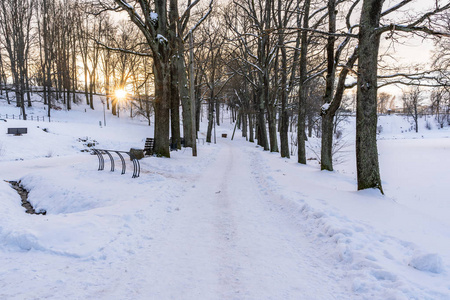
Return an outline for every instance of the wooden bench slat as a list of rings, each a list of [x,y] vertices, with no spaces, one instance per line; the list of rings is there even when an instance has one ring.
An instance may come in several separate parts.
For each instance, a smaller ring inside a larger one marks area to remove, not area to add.
[[[154,138],[146,138],[145,144],[144,147],[144,151],[145,155],[153,155],[154,142]]]

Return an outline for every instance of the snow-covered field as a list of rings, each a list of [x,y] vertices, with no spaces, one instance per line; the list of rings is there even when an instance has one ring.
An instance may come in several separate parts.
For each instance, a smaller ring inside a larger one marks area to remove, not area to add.
[[[315,159],[306,166],[296,164],[296,158],[282,160],[277,153],[268,153],[248,142],[237,133],[234,140],[230,140],[233,127],[227,119],[217,130],[217,144],[198,143],[198,157],[192,157],[190,149],[173,152],[171,159],[147,157],[142,160],[140,178],[131,178],[132,163],[127,160],[127,173],[122,175],[117,161],[115,172],[110,172],[108,159],[104,171],[98,171],[98,157],[80,151],[86,148],[82,139],[97,142],[97,148],[127,150],[132,147],[142,148],[146,137],[153,136],[153,129],[143,121],[107,116],[107,126],[99,127],[99,121],[103,121],[103,112],[99,103],[95,112],[78,105],[72,112],[54,111],[52,123],[14,120],[0,121],[0,299],[450,299],[450,130],[425,130],[423,119],[419,133],[410,132],[407,120],[398,116],[380,117],[379,153],[385,197],[374,191],[356,192],[356,171],[353,146],[354,120],[345,125],[344,135],[348,145],[342,152],[335,172],[321,172]],[[19,180],[30,191],[29,200],[37,210],[46,209],[47,215],[28,215],[20,204],[20,196],[3,180]],[[18,136],[6,135],[8,127],[28,127],[28,134]],[[0,101],[0,114],[17,114],[19,110]],[[28,114],[43,116],[46,112],[37,105]],[[228,133],[228,138],[220,138],[221,133]]]

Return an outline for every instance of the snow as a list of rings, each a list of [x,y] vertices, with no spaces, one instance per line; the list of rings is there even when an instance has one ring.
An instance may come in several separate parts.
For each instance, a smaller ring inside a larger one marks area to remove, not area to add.
[[[443,271],[442,260],[440,256],[436,254],[427,254],[423,255],[414,255],[409,265],[420,271],[425,271],[439,274]]]
[[[168,42],[167,38],[160,34],[157,34],[156,39],[157,39],[159,43],[166,43]]]
[[[99,101],[94,112],[82,104],[69,111],[53,111],[52,122],[10,120],[0,123],[0,258],[3,264],[0,273],[0,299],[364,299],[450,299],[450,203],[448,199],[450,132],[448,128],[425,130],[425,120],[421,119],[419,134],[411,130],[410,123],[401,116],[384,116],[379,119],[379,154],[385,197],[375,190],[356,192],[356,171],[353,144],[343,149],[344,159],[333,172],[321,172],[317,161],[309,160],[306,166],[296,164],[296,158],[285,159],[247,142],[237,131],[234,140],[220,137],[223,132],[230,137],[234,126],[226,119],[217,129],[217,144],[198,143],[198,157],[192,157],[190,149],[171,152],[171,159],[147,157],[141,160],[140,178],[131,178],[132,163],[127,159],[127,172],[122,176],[118,170],[110,172],[107,158],[104,171],[98,171],[98,157],[81,151],[88,148],[83,140],[96,143],[96,147],[129,151],[131,147],[142,148],[146,137],[153,137],[153,130],[145,120],[129,119],[123,111],[120,119],[107,113],[107,126],[98,126],[104,115]],[[46,209],[47,215],[28,215],[20,205],[19,195],[4,180],[18,180],[30,191],[29,200],[36,209]],[[344,125],[345,137],[350,145],[354,136],[354,118]],[[28,127],[28,134],[21,136],[6,135],[7,127]],[[0,114],[17,113],[19,109],[0,100]],[[28,115],[45,115],[45,109],[36,102]],[[203,123],[200,137],[204,136],[206,127]]]
[[[150,12],[150,17],[153,22],[156,22],[158,19],[158,14],[155,12]]]
[[[347,88],[355,86],[357,83],[357,79],[349,75],[346,78],[345,83],[345,87]]]

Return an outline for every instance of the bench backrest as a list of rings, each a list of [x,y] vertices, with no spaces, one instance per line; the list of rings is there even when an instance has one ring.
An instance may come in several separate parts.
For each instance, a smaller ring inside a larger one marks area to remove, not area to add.
[[[154,144],[154,138],[146,138],[145,145],[144,144],[144,149],[145,155],[151,155],[153,154]]]
[[[8,134],[12,134],[16,135],[27,134],[27,128],[8,128]]]

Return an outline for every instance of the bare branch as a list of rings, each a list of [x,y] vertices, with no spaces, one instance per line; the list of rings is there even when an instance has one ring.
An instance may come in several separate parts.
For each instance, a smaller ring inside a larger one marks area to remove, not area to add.
[[[382,17],[390,13],[399,9],[405,5],[411,2],[413,0],[403,0],[403,1],[381,13],[381,15]]]
[[[208,16],[212,11],[214,2],[214,0],[211,0],[209,5],[209,9],[208,10],[198,22],[191,28],[183,39],[185,41],[186,41],[190,33],[191,35],[200,25]]]
[[[148,57],[153,57],[151,54],[147,53],[138,52],[121,48],[116,48],[108,46],[97,40],[95,40],[96,43],[106,49],[113,51],[125,53],[139,56]]]

